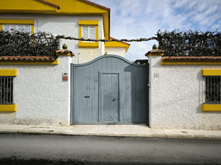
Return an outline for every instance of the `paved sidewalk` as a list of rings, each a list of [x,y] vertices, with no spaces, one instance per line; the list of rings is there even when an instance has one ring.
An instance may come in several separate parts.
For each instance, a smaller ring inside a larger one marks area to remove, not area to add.
[[[0,125],[0,133],[25,133],[50,134],[73,135],[81,135],[104,136],[112,136],[135,137],[145,137],[168,138],[174,138],[197,139],[220,139],[221,141],[221,131],[198,130],[190,130],[182,129],[184,130],[174,129],[152,129],[148,127],[145,125],[75,125],[66,127],[44,126],[19,125]]]

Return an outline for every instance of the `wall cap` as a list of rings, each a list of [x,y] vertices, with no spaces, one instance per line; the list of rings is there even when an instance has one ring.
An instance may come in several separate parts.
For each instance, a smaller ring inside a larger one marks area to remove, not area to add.
[[[57,50],[56,53],[57,56],[68,56],[72,57],[76,55],[73,53],[71,52],[73,51],[61,49],[59,50]]]
[[[145,54],[145,56],[149,57],[153,55],[156,56],[163,56],[165,52],[166,51],[158,49],[154,49],[150,51]]]

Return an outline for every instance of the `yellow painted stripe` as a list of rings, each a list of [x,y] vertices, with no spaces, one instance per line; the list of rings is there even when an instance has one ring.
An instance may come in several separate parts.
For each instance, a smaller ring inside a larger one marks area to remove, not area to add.
[[[172,61],[174,62],[170,61],[163,61],[161,58],[161,64],[164,65],[221,65],[221,62],[176,62]],[[148,56],[149,58],[149,55]]]
[[[82,26],[79,26],[79,38],[83,37],[82,36]]]
[[[202,111],[221,111],[221,104],[202,104]]]
[[[81,48],[98,48],[99,47],[99,43],[97,42],[82,42],[80,40],[78,46]]]
[[[0,23],[3,24],[34,24],[34,20],[24,20],[10,19],[0,19]]]
[[[32,35],[34,32],[34,24],[33,26],[32,24],[31,29]]]
[[[17,76],[17,69],[0,69],[0,76]]]
[[[99,35],[98,26],[96,26],[96,39],[98,40],[99,39]]]
[[[0,31],[4,30],[3,29],[3,27],[1,23],[0,25]]]
[[[58,65],[59,64],[59,60],[57,59],[53,62],[49,62],[35,61],[31,62],[33,61],[0,61],[0,65]]]
[[[5,105],[7,104],[0,104],[0,112],[16,112],[17,110],[17,105],[15,104]]]
[[[96,27],[99,23],[99,21],[95,20],[79,20],[79,25],[96,25]]]
[[[202,76],[221,76],[221,69],[202,69]]]

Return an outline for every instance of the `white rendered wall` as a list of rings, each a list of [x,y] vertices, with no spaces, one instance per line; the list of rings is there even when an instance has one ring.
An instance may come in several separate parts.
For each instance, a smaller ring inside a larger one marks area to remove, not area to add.
[[[221,112],[202,112],[202,104],[205,100],[205,79],[202,75],[201,69],[213,68],[217,68],[221,69],[221,67],[217,65],[175,65],[177,66],[169,65],[161,65],[161,56],[152,56],[148,59],[150,66],[150,72],[149,76],[150,80],[149,98],[150,106],[149,104],[150,122],[150,127],[154,128],[185,129],[204,129],[221,130]]]
[[[119,55],[120,56],[126,58],[125,48],[121,47],[123,48],[119,47],[121,48],[114,48],[106,47],[105,50],[106,53],[107,51],[107,54]]]
[[[14,78],[14,103],[17,104],[17,112],[9,113],[0,113],[0,124],[15,124],[28,125],[26,124],[35,125],[70,125],[70,67],[71,57],[59,57],[59,65],[10,65],[12,66],[4,65],[0,65],[0,69],[17,69],[18,73],[17,77]],[[68,81],[62,81],[62,73],[68,73],[69,79]]]
[[[0,19],[29,19],[34,20],[34,32],[46,32],[51,33],[54,35],[62,35],[75,37],[79,38],[79,26],[78,21],[81,20],[98,20],[99,22],[99,39],[103,39],[104,37],[103,24],[103,20],[102,16],[76,16],[48,15],[21,15],[17,14],[15,15],[9,14],[11,15],[1,14]],[[61,40],[60,47],[61,48],[64,43],[66,43],[68,47],[68,49],[72,51],[76,56],[74,57],[72,62],[75,63],[83,63],[88,62],[99,56],[104,55],[104,43],[99,42],[99,48],[79,48],[78,45],[78,41],[70,40]]]

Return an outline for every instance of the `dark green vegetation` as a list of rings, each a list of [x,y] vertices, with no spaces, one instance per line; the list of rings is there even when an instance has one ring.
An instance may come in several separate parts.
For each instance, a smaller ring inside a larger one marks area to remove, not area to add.
[[[165,56],[221,56],[221,32],[215,31],[216,32],[212,32],[206,31],[208,32],[191,31],[181,32],[174,30],[176,31],[161,31],[159,30],[156,35],[157,35],[156,39],[159,43],[159,49],[164,50],[165,50]]]

